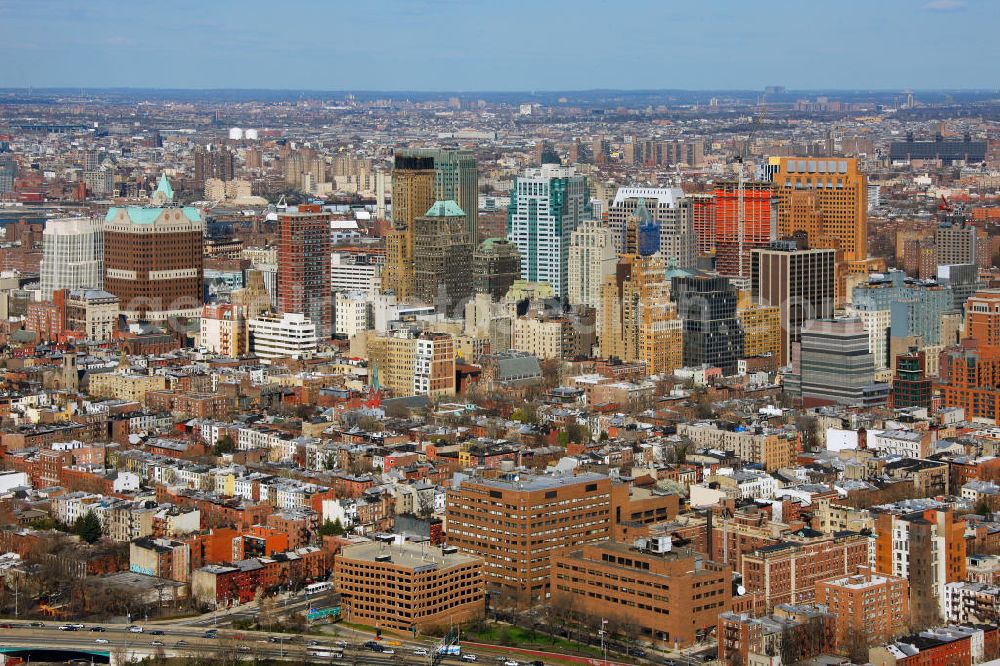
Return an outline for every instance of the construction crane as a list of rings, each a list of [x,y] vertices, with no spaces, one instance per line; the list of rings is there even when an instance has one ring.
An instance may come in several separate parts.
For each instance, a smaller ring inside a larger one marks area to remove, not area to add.
[[[745,229],[745,176],[744,163],[749,151],[751,143],[762,123],[766,112],[766,106],[762,95],[752,123],[751,129],[745,142],[739,147],[736,159],[738,174],[738,240],[739,278],[745,278],[744,259]]]

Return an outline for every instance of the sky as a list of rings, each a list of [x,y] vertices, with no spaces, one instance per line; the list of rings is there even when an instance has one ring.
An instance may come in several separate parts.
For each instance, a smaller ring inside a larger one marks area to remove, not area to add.
[[[339,90],[504,91],[613,89],[758,89],[771,84],[794,89],[946,89],[1000,87],[1000,0],[152,0],[0,0],[0,87],[56,87],[231,88]]]

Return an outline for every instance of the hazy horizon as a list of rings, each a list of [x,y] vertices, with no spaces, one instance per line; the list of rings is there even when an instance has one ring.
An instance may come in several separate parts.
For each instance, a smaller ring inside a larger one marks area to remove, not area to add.
[[[994,0],[845,0],[834,5],[790,0],[674,2],[651,0],[509,0],[501,6],[474,0],[372,0],[365,2],[291,0],[280,4],[258,0],[187,1],[124,6],[111,0],[78,3],[71,0],[0,0],[0,20],[7,30],[0,54],[7,66],[0,70],[0,88],[346,91],[425,92],[498,92],[623,90],[754,91],[773,84],[800,91],[995,90],[1000,82],[991,64],[1000,59],[1000,42],[993,36],[1000,21],[1000,5]]]

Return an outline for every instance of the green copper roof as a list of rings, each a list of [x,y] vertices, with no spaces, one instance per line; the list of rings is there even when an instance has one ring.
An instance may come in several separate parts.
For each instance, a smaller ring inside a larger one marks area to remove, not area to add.
[[[172,201],[174,198],[174,192],[168,178],[164,172],[160,178],[156,189],[153,194],[152,198],[156,198],[158,194],[162,197],[161,201]]]
[[[491,249],[496,244],[504,244],[508,243],[507,239],[498,237],[492,237],[481,240],[480,247],[487,250]]]
[[[110,207],[106,215],[105,222],[111,222],[117,217],[119,212],[124,211],[133,224],[139,224],[150,225],[155,223],[156,221],[165,210],[180,210],[189,221],[194,222],[198,222],[202,220],[201,214],[198,208],[194,207],[172,208],[131,206],[125,207]]]
[[[465,212],[461,208],[455,201],[450,199],[443,201],[436,201],[426,213],[424,217],[445,217],[464,216]]]

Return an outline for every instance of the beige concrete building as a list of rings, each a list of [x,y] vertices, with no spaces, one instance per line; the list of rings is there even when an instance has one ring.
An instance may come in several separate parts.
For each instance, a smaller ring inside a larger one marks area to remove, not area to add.
[[[682,322],[678,319],[676,306],[670,299],[670,286],[665,275],[664,261],[658,253],[651,256],[623,255],[616,268],[616,273],[606,278],[603,288],[599,320],[601,356],[605,358],[616,357],[626,362],[641,361],[646,363],[650,374],[669,373],[683,365],[683,339]]]
[[[102,341],[111,339],[116,328],[119,311],[119,302],[117,297],[105,291],[99,290],[74,290],[66,293],[65,307],[66,319],[66,329],[74,331],[81,331],[85,333],[88,339]]]
[[[572,233],[569,250],[568,269],[568,297],[571,305],[583,304],[599,309],[601,305],[601,289],[606,278],[614,273],[617,262],[617,257],[612,230],[595,221],[589,221]]]
[[[146,392],[167,389],[166,377],[162,375],[144,375],[128,373],[113,372],[104,374],[92,374],[89,379],[89,393],[94,396],[104,398],[111,398],[120,400],[144,402]]]

